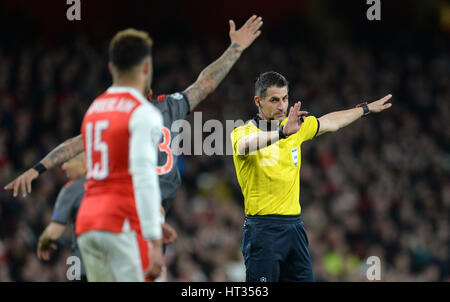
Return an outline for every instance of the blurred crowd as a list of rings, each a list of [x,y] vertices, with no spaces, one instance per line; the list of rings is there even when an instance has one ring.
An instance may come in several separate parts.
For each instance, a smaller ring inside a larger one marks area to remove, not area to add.
[[[203,112],[203,120],[248,120],[257,113],[253,100],[255,78],[262,72],[272,70],[282,73],[290,82],[290,101],[302,100],[302,107],[318,117],[332,111],[348,109],[364,101],[373,101],[391,92],[393,108],[379,115],[366,117],[335,133],[324,135],[302,145],[301,194],[302,215],[307,231],[316,281],[367,281],[368,256],[378,256],[381,262],[381,281],[450,281],[450,130],[446,121],[450,114],[450,52],[417,53],[413,49],[406,53],[395,50],[376,51],[369,47],[343,43],[321,47],[292,42],[286,44],[272,43],[262,37],[246,51],[225,80],[196,110]],[[40,40],[14,52],[0,48],[0,182],[3,186],[36,162],[62,141],[78,134],[83,114],[92,100],[112,83],[107,70],[107,41],[92,41],[82,35],[50,46]],[[231,156],[204,156],[180,156],[178,166],[182,173],[183,183],[168,215],[168,221],[177,230],[179,237],[166,251],[167,281],[245,281],[245,269],[240,249],[243,221],[243,198],[237,181]],[[35,254],[38,236],[50,221],[57,193],[67,180],[60,168],[44,173],[34,184],[30,197],[13,199],[11,192],[0,190],[0,281],[66,281],[67,258],[70,254],[71,231],[66,232],[49,262],[39,261]],[[198,42],[157,44],[154,53],[154,95],[182,91],[194,82],[201,70],[218,57],[227,47],[224,41],[212,39]]]

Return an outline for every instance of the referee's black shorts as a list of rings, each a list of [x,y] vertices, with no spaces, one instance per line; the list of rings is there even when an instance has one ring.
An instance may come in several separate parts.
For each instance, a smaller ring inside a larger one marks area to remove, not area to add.
[[[245,260],[246,272],[246,282],[314,282],[311,258],[308,249],[308,241],[305,229],[300,215],[292,216],[270,215],[263,216],[246,216],[244,226],[242,242],[242,252]]]

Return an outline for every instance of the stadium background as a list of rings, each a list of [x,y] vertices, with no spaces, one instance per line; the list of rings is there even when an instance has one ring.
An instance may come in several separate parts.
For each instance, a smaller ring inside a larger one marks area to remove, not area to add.
[[[367,1],[228,1],[222,4],[215,1],[159,1],[157,5],[143,1],[82,1],[82,22],[67,22],[65,1],[16,1],[0,1],[0,183],[4,185],[66,139],[78,134],[82,117],[90,102],[112,82],[106,68],[108,43],[113,33],[128,26],[149,30],[155,42],[154,56],[155,72],[153,87],[155,94],[182,91],[195,80],[200,71],[219,56],[229,44],[228,19],[233,18],[239,27],[252,13],[264,17],[263,34],[244,54],[218,89],[196,109],[203,112],[203,121],[212,118],[223,120],[250,119],[257,111],[252,103],[254,80],[259,73],[270,70],[280,71],[290,82],[290,100],[302,99],[304,107],[317,116],[332,111],[350,108],[364,100],[374,100],[391,92],[394,96],[392,109],[376,117],[371,116],[333,134],[329,134],[304,144],[301,180],[301,201],[312,254],[315,276],[318,281],[365,281],[365,259],[372,254],[381,257],[382,281],[450,281],[450,177],[450,130],[447,123],[450,112],[450,5],[444,1],[382,1],[382,20],[369,22],[366,18]],[[184,180],[167,220],[178,230],[179,239],[167,249],[168,281],[242,281],[244,274],[240,247],[243,218],[243,201],[230,156],[184,156],[178,161]],[[0,191],[0,281],[66,281],[66,259],[69,255],[70,231],[62,238],[59,248],[48,263],[39,261],[35,254],[37,238],[51,218],[51,210],[59,190],[67,180],[60,168],[46,173],[35,183],[30,197],[13,199],[10,192]]]

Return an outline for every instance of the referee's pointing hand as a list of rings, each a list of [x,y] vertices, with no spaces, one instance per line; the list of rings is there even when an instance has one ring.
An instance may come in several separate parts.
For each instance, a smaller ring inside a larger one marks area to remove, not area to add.
[[[295,133],[300,129],[303,122],[303,120],[299,118],[303,115],[305,115],[309,113],[306,111],[300,111],[301,106],[301,102],[300,101],[296,103],[295,104],[295,105],[290,108],[288,116],[288,119],[283,129],[284,134],[286,135],[290,135]]]
[[[368,105],[369,109],[371,113],[378,113],[391,107],[392,105],[392,103],[387,102],[393,97],[391,96],[393,95],[389,94],[384,97],[380,99],[369,104]]]

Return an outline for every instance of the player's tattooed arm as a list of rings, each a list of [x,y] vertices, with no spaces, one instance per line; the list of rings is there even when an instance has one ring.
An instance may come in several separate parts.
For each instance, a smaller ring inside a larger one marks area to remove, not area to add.
[[[211,93],[216,89],[219,84],[226,76],[234,64],[239,58],[242,52],[238,44],[232,44],[219,59],[210,65],[202,71],[195,83],[185,90],[185,94],[189,101],[191,111],[192,110]]]
[[[48,170],[60,165],[72,158],[83,151],[83,141],[81,133],[80,135],[73,138],[67,140],[61,144],[49,153],[40,163]],[[39,177],[39,173],[35,168],[30,168],[25,172],[4,187],[5,190],[13,190],[13,196],[16,197],[20,193],[24,197],[31,192],[31,184],[33,180]]]
[[[67,161],[74,157],[83,151],[83,139],[81,134],[77,136],[69,139],[64,142],[58,146],[47,155],[41,162],[45,167],[47,169],[51,169],[62,164]]]
[[[192,110],[211,93],[216,89],[240,57],[243,51],[250,46],[253,42],[261,33],[260,29],[263,23],[262,18],[254,15],[238,30],[236,30],[234,21],[230,19],[230,34],[231,44],[221,57],[207,67],[202,71],[194,84],[187,88],[184,92],[188,99],[190,104],[190,109]]]

